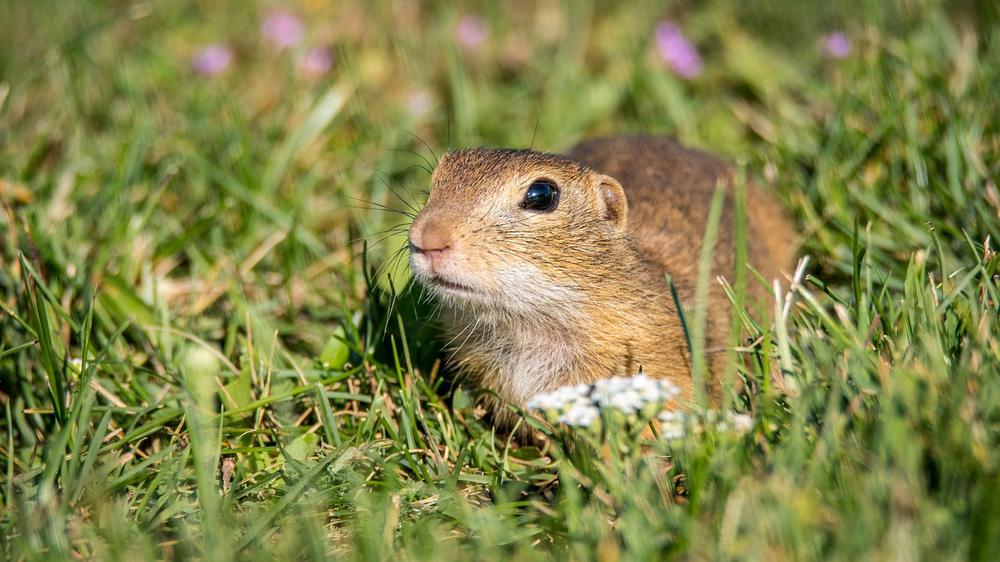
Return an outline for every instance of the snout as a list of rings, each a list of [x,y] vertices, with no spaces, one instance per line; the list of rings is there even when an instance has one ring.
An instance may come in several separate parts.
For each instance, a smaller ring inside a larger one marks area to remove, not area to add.
[[[482,298],[482,265],[462,242],[463,237],[456,235],[453,221],[448,215],[434,214],[420,214],[411,226],[409,235],[410,262],[417,279],[440,295],[465,300]]]
[[[418,275],[423,274],[432,276],[438,274],[444,267],[453,252],[454,240],[451,230],[446,222],[431,216],[419,215],[410,227],[409,236],[409,247],[411,254],[411,262]]]

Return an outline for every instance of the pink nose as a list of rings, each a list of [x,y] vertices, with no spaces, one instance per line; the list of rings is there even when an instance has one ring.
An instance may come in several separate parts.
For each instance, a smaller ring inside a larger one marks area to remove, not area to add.
[[[409,240],[410,250],[418,254],[423,254],[432,259],[439,257],[451,248],[452,240],[451,234],[446,226],[437,221],[424,221],[411,229]]]

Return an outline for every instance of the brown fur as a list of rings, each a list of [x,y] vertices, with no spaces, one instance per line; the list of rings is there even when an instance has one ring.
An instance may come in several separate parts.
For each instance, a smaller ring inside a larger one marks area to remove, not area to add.
[[[439,299],[454,366],[481,387],[495,391],[500,401],[523,405],[532,395],[566,385],[639,372],[667,378],[693,397],[690,360],[683,331],[664,274],[670,274],[687,309],[693,305],[699,257],[712,197],[718,183],[731,184],[732,170],[724,161],[658,136],[623,136],[587,141],[563,156],[521,150],[469,149],[446,153],[434,173],[429,201],[410,227],[411,263],[417,276]],[[769,280],[791,270],[796,236],[778,206],[764,191],[751,185],[746,192],[749,262]],[[723,349],[727,344],[729,305],[713,276],[733,277],[732,199],[727,197],[714,254],[706,350]],[[528,185],[544,177],[560,187],[559,207],[549,213],[526,211],[518,206]],[[712,372],[718,372],[719,361],[712,361]]]

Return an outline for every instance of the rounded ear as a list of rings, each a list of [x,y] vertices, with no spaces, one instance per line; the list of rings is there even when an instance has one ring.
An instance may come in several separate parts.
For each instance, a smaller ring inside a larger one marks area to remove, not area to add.
[[[599,175],[597,179],[600,199],[600,203],[603,207],[603,214],[605,219],[612,222],[617,227],[624,228],[627,223],[628,207],[625,193],[619,182],[610,176],[603,175]]]

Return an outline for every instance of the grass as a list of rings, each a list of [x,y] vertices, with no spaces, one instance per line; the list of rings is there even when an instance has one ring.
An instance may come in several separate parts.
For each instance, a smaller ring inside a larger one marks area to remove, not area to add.
[[[313,80],[297,74],[294,52],[276,52],[258,38],[266,4],[239,2],[38,2],[0,2],[0,363],[0,461],[3,467],[0,552],[8,559],[299,559],[416,560],[883,559],[990,560],[1000,549],[1000,259],[994,249],[1000,234],[1000,118],[998,14],[990,2],[743,3],[498,3],[458,10],[443,2],[412,5],[301,2],[311,41],[334,45],[334,70]],[[754,416],[754,429],[742,438],[710,431],[670,443],[617,432],[556,432],[548,450],[514,444],[481,421],[474,392],[450,379],[426,307],[409,291],[401,259],[407,211],[420,205],[435,155],[450,147],[484,144],[563,150],[587,135],[632,130],[660,132],[727,155],[779,194],[800,225],[809,268],[793,291],[785,279],[774,303],[746,304],[732,286],[740,378],[754,392],[730,398]],[[662,16],[678,20],[706,57],[703,75],[689,81],[673,77],[651,48],[653,26]],[[236,58],[226,73],[211,78],[190,72],[189,56],[214,40],[232,44]],[[454,21],[463,13],[481,13],[491,34],[482,48],[470,52],[453,44]],[[842,27],[854,43],[848,59],[826,59],[816,48],[817,37]],[[782,311],[773,325],[763,322],[769,307]]]

